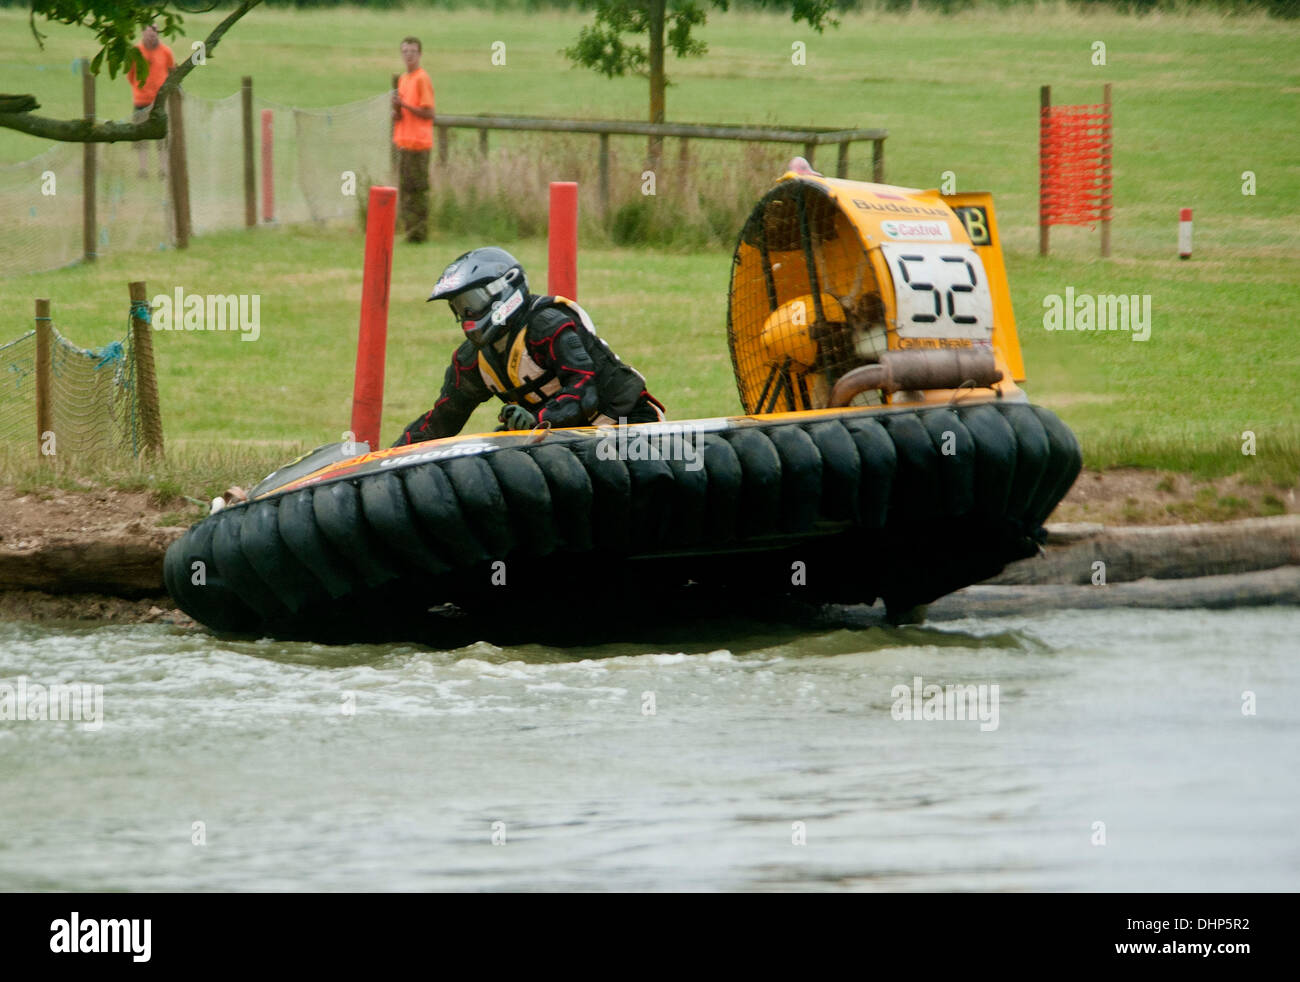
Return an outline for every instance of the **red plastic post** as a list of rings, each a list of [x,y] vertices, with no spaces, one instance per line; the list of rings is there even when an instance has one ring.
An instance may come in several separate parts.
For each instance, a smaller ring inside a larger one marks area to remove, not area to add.
[[[261,161],[262,183],[262,201],[263,221],[270,222],[274,220],[273,145],[273,111],[265,108],[261,113]]]
[[[554,296],[561,296],[577,300],[577,240],[578,186],[576,182],[550,182],[548,253],[548,293]]]
[[[355,441],[368,443],[372,451],[378,449],[383,397],[387,324],[395,226],[397,189],[390,187],[372,186],[369,193],[359,336],[354,382],[351,428]]]

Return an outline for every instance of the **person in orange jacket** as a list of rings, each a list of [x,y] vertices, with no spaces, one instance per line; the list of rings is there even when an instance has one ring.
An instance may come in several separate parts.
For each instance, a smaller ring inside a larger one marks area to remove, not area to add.
[[[397,87],[392,96],[393,116],[393,143],[397,149],[400,199],[399,206],[407,242],[424,242],[428,234],[430,152],[433,144],[435,102],[432,82],[426,71],[420,67],[422,45],[418,38],[409,35],[401,41],[400,51],[407,70],[399,79]]]
[[[158,92],[175,65],[175,60],[171,49],[160,40],[156,25],[150,24],[143,30],[141,41],[135,46],[147,63],[148,69],[146,78],[138,78],[135,64],[130,65],[127,76],[132,89],[133,109],[133,121],[144,119],[151,110]],[[144,178],[148,177],[147,157],[143,140],[136,143],[139,161],[139,177]],[[159,159],[159,178],[166,178],[165,141],[160,141],[158,145]]]

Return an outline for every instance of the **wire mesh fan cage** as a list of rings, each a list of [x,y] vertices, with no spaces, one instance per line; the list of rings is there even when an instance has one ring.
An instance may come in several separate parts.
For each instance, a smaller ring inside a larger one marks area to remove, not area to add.
[[[827,408],[834,383],[852,368],[878,361],[888,346],[888,328],[879,283],[859,232],[822,185],[797,178],[780,182],[759,201],[743,227],[733,260],[728,311],[728,341],[742,406],[748,414]],[[859,393],[853,405],[874,405],[883,402],[879,391]]]

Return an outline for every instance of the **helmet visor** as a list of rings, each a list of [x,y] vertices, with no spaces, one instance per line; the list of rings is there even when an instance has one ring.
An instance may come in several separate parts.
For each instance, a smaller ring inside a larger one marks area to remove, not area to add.
[[[447,298],[453,313],[458,321],[477,321],[483,319],[489,314],[492,301],[492,296],[486,287],[476,287]]]

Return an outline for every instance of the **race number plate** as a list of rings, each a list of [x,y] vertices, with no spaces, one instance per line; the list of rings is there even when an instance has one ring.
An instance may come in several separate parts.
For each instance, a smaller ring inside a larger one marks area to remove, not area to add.
[[[975,249],[965,244],[918,242],[914,243],[883,243],[881,247],[893,279],[896,308],[895,326],[902,347],[915,346],[908,341],[933,338],[960,339],[957,344],[979,346],[991,344],[993,325],[993,302],[983,264]]]

